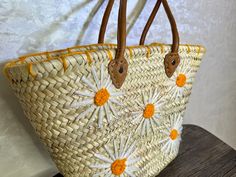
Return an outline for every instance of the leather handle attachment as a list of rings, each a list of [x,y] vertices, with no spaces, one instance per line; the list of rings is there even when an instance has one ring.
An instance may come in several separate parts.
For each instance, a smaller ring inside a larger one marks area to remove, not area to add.
[[[127,75],[128,67],[128,63],[124,56],[124,54],[126,46],[126,16],[127,0],[120,0],[119,14],[118,17],[118,24],[117,47],[116,55],[114,60],[111,60],[108,66],[108,72],[110,75],[113,85],[117,88],[121,88],[121,87],[124,82]]]
[[[165,72],[167,76],[168,77],[170,78],[173,74],[178,66],[180,62],[180,58],[178,53],[179,45],[179,36],[177,26],[174,17],[168,4],[167,0],[158,0],[147,22],[144,29],[140,39],[140,45],[144,45],[145,39],[151,25],[159,9],[161,2],[163,5],[164,9],[166,13],[171,26],[173,42],[172,40],[172,48],[171,52],[166,55],[164,61]]]

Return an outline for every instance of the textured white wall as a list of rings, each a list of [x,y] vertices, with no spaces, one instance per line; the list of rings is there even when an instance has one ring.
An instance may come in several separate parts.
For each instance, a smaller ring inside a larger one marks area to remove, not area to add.
[[[236,0],[197,0],[169,0],[178,24],[182,44],[183,43],[203,44],[207,49],[207,53],[199,70],[185,118],[185,123],[193,123],[205,128],[229,144],[236,149],[236,68],[236,17]],[[106,2],[95,0],[6,0],[0,0],[0,70],[7,60],[27,53],[64,48],[75,45],[75,43],[83,44],[96,43],[100,23]],[[0,173],[5,177],[26,177],[30,176],[39,177],[49,177],[57,171],[48,154],[39,141],[23,113],[20,106],[9,87],[5,79],[1,74],[0,79]],[[141,32],[149,14],[154,5],[155,0],[148,0],[137,22],[132,26],[139,7],[145,4],[146,0],[130,0],[128,6],[128,25],[131,29],[127,39],[128,44],[132,45],[138,43]],[[147,43],[154,42],[171,42],[171,34],[167,20],[162,9],[149,32],[147,39]],[[118,3],[117,2],[109,24],[106,40],[116,42],[116,15]]]

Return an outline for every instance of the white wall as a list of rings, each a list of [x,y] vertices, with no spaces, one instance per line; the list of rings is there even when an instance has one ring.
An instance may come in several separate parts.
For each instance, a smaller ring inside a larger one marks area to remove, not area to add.
[[[236,0],[177,0],[169,0],[178,24],[182,43],[203,44],[207,49],[207,53],[199,70],[185,118],[185,123],[190,123],[198,125],[205,128],[236,149],[236,51]],[[101,1],[95,0],[91,1],[87,0],[8,0],[0,0],[0,54],[1,70],[5,61],[23,54],[39,51],[63,48],[75,45],[76,42],[81,44],[96,43],[98,30],[104,8],[106,4]],[[23,114],[20,106],[9,87],[5,78],[1,74],[0,79],[0,167],[1,175],[8,177],[26,177],[30,176],[39,177],[49,177],[57,171],[48,154],[35,135],[33,130]],[[147,42],[171,42],[171,35],[167,19],[164,14],[162,9],[147,38]],[[127,40],[128,44],[138,44],[140,34],[147,19],[147,16],[154,5],[155,0],[148,0],[144,9],[129,34]],[[107,41],[111,41],[115,42],[117,4],[112,15],[108,28]],[[131,0],[129,4],[128,12],[129,16],[128,24],[132,26],[138,8],[135,6],[138,1]],[[145,2],[144,0],[139,0],[138,7],[142,7]],[[91,23],[84,23],[89,20]]]

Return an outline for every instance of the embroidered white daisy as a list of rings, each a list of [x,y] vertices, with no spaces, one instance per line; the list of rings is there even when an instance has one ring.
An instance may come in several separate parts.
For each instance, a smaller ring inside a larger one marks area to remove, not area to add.
[[[177,153],[178,151],[181,139],[182,128],[182,124],[183,120],[181,116],[179,114],[178,116],[174,115],[169,119],[171,119],[171,123],[170,126],[172,127],[166,127],[166,131],[165,129],[163,132],[166,136],[163,140],[159,141],[161,142],[159,143],[163,145],[161,149],[164,153],[168,154],[173,153]]]
[[[128,138],[120,137],[122,138],[118,141],[114,140],[112,144],[108,147],[106,144],[104,147],[105,153],[104,155],[100,154],[95,154],[95,156],[99,161],[100,162],[94,165],[91,165],[92,168],[100,169],[100,171],[94,175],[92,176],[96,177],[101,176],[111,177],[118,176],[122,177],[126,176],[135,177],[134,172],[138,171],[138,167],[136,167],[136,163],[138,162],[140,158],[135,156],[134,153],[136,150],[136,143],[135,141],[131,143],[129,142],[130,140],[131,134]]]
[[[74,108],[85,107],[86,107],[86,110],[80,114],[77,118],[78,119],[88,115],[92,112],[92,114],[88,123],[88,124],[95,120],[97,116],[98,118],[98,127],[101,128],[103,127],[104,117],[108,124],[109,123],[111,122],[113,117],[117,117],[117,112],[114,107],[114,105],[121,105],[117,99],[117,97],[121,96],[123,92],[117,92],[114,87],[110,78],[109,74],[106,74],[108,73],[104,71],[104,66],[102,63],[99,74],[98,71],[97,73],[94,66],[91,67],[92,74],[90,76],[93,80],[86,78],[84,75],[81,79],[81,81],[88,87],[83,91],[78,90],[75,93],[85,98],[81,101],[76,102],[78,101],[73,102],[71,106]]]
[[[154,132],[154,125],[158,125],[158,120],[160,117],[160,109],[164,102],[163,102],[161,97],[160,94],[157,89],[153,90],[154,91],[150,90],[149,92],[149,95],[147,97],[146,95],[142,93],[142,102],[140,102],[136,101],[139,111],[135,112],[132,113],[132,123],[139,124],[136,130],[137,131],[142,135],[148,134],[152,129],[153,134]]]
[[[179,66],[176,70],[172,77],[170,79],[168,83],[169,88],[170,87],[168,91],[169,91],[170,94],[172,99],[178,98],[183,96],[185,90],[188,90],[190,88],[190,84],[188,84],[189,80],[190,80],[190,76],[191,72],[190,62],[184,61],[181,62]]]

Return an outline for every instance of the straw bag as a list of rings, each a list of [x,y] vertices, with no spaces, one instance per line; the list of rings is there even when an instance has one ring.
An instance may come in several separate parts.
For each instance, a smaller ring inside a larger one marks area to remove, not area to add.
[[[39,53],[21,57],[5,65],[5,72],[16,95],[20,101],[25,114],[49,151],[60,172],[66,177],[91,176],[155,176],[177,156],[181,137],[183,116],[189,97],[194,79],[205,51],[204,47],[196,45],[179,45],[179,37],[174,18],[166,0],[158,0],[144,29],[139,46],[126,47],[126,0],[120,0],[118,23],[117,45],[111,44],[103,44],[104,35],[108,19],[114,0],[110,0],[103,18],[99,39],[99,44],[83,46],[79,46],[58,51]],[[145,36],[162,2],[171,25],[173,40],[172,45],[155,43],[148,45],[144,45]]]

